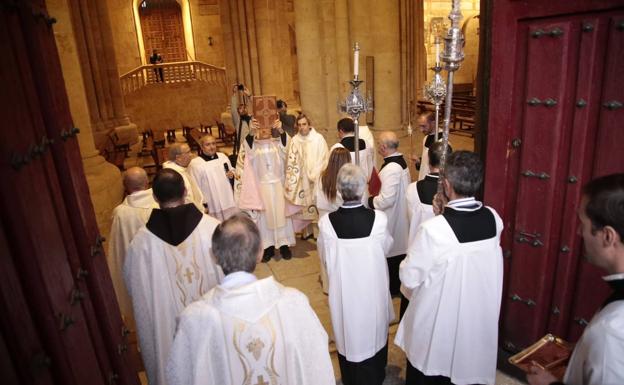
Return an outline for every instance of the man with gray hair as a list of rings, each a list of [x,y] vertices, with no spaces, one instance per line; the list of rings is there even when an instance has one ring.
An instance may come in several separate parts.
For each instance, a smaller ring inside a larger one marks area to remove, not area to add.
[[[266,384],[271,383],[321,385],[336,384],[328,349],[328,337],[304,294],[295,289],[285,287],[274,280],[273,276],[258,280],[252,273],[264,254],[259,229],[246,213],[236,213],[217,227],[212,237],[212,252],[226,275],[221,284],[212,289],[200,300],[187,307],[180,316],[178,328],[167,365],[167,385],[212,384]]]
[[[395,343],[405,351],[407,358],[406,384],[495,384],[498,332],[498,323],[503,283],[503,264],[500,240],[503,224],[495,210],[485,206],[474,198],[483,180],[483,167],[477,154],[466,151],[456,151],[448,157],[442,176],[444,191],[448,201],[442,213],[422,223],[408,249],[407,256],[400,266],[401,283],[412,292],[409,304],[397,331]]]
[[[185,203],[193,203],[200,211],[204,211],[203,201],[204,199],[200,189],[197,183],[192,175],[190,175],[187,169],[192,159],[192,154],[189,145],[185,143],[175,143],[169,146],[168,152],[169,160],[163,163],[163,168],[169,168],[178,172],[184,180],[186,190],[185,197]]]
[[[329,303],[343,385],[372,384],[383,384],[387,359],[387,339],[389,323],[395,318],[389,291],[388,269],[385,258],[393,240],[387,228],[388,217],[382,211],[365,208],[361,202],[367,183],[367,179],[362,169],[350,162],[341,167],[337,179],[337,188],[344,202],[338,210],[322,217],[319,221],[319,248],[322,261],[326,268],[329,282]]]
[[[400,296],[399,265],[404,258],[407,249],[409,226],[406,192],[411,179],[406,162],[402,154],[398,152],[399,141],[395,133],[391,131],[385,131],[380,134],[378,141],[378,153],[384,157],[384,162],[380,169],[379,176],[381,187],[378,195],[369,198],[368,203],[369,207],[383,211],[388,219],[388,229],[394,239],[394,243],[387,256],[387,260],[390,279],[390,292],[392,296]]]

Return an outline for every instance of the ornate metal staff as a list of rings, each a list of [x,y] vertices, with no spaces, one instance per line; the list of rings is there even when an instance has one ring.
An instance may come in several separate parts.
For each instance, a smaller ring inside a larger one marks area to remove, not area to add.
[[[354,46],[354,77],[349,83],[351,86],[351,91],[345,100],[345,101],[339,104],[339,110],[346,113],[354,120],[355,130],[355,163],[359,166],[359,116],[361,113],[365,113],[372,110],[372,103],[361,94],[360,95],[359,86],[363,81],[359,80],[359,44],[356,42]]]
[[[435,66],[430,69],[434,71],[434,77],[430,83],[425,85],[424,90],[424,94],[427,99],[435,105],[435,135],[436,141],[438,140],[440,128],[439,123],[439,113],[440,107],[444,101],[445,97],[447,94],[447,86],[442,78],[441,72],[443,68],[440,62],[440,55],[439,51],[440,39],[437,35],[435,39],[436,53],[436,61]]]
[[[464,44],[464,38],[459,23],[462,18],[460,7],[460,0],[453,0],[452,9],[448,17],[451,21],[451,26],[448,30],[445,39],[445,48],[441,58],[445,65],[447,72],[447,86],[445,106],[443,137],[443,149],[440,164],[440,174],[443,175],[446,161],[446,154],[448,147],[448,141],[451,111],[452,106],[453,88],[453,81],[454,73],[459,67],[464,58],[463,48]],[[438,192],[443,192],[442,177],[440,177],[438,187]]]

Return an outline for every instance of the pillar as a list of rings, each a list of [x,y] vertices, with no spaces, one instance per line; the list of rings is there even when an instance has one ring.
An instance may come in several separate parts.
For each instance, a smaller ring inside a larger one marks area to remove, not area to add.
[[[53,26],[57,48],[60,60],[72,118],[76,127],[80,128],[78,139],[85,174],[95,212],[99,230],[101,234],[107,235],[111,225],[110,220],[113,208],[120,203],[123,197],[123,190],[120,171],[117,167],[105,161],[96,148],[93,135],[92,122],[82,69],[80,64],[74,31],[72,27],[68,0],[46,0],[46,4],[49,14],[58,20]]]

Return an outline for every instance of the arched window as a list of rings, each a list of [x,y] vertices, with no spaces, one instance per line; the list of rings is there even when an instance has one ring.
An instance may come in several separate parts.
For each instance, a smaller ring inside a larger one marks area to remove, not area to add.
[[[176,0],[144,0],[139,5],[139,13],[144,45],[144,55],[148,59],[153,50],[157,50],[165,62],[185,61],[187,58],[181,8]]]

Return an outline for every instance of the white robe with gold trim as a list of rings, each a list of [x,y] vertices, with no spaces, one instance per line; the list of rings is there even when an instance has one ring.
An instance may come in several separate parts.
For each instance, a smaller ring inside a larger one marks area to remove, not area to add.
[[[222,270],[216,264],[211,253],[212,234],[219,222],[208,215],[204,215],[194,230],[183,242],[176,246],[166,243],[144,227],[139,230],[130,245],[124,267],[124,278],[133,306],[142,357],[150,385],[166,385],[164,374],[165,364],[168,357],[176,328],[176,319],[185,307],[199,299],[222,280]]]
[[[153,208],[158,208],[158,204],[154,201],[152,189],[149,189],[135,192],[127,196],[122,203],[113,210],[111,231],[109,237],[107,260],[113,284],[122,316],[127,318],[132,316],[132,305],[125,285],[123,281],[123,268],[127,250],[133,238],[139,229],[147,223]]]
[[[224,164],[227,164],[229,170],[234,171],[228,158],[223,153],[217,152],[217,159],[207,161],[200,157],[194,158],[189,164],[187,170],[198,186],[203,198],[203,203],[207,205],[208,214],[220,220],[225,220],[237,211],[232,189],[229,180],[226,175]]]
[[[295,289],[285,287],[270,277],[233,288],[216,287],[182,313],[167,367],[167,385],[250,384],[335,385],[335,380],[331,360],[329,355],[327,334],[304,295]]]

